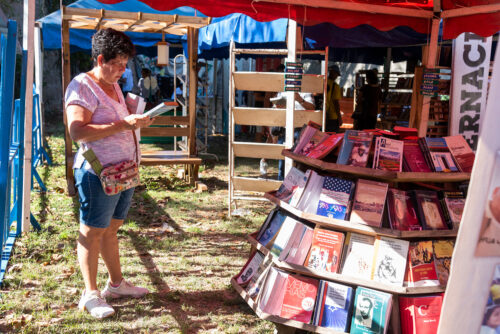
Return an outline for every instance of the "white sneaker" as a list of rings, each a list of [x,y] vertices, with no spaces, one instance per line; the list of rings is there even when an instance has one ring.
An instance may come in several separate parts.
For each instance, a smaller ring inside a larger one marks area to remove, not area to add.
[[[123,279],[118,287],[112,287],[109,280],[108,280],[107,284],[105,288],[102,292],[102,297],[107,299],[112,298],[129,297],[138,298],[142,297],[150,292],[147,288],[137,287],[132,284],[124,279]]]
[[[94,290],[87,293],[84,290],[78,306],[81,311],[86,310],[94,317],[100,319],[106,318],[112,316],[115,312],[113,308],[109,305],[106,302],[101,296],[100,292],[98,290]]]

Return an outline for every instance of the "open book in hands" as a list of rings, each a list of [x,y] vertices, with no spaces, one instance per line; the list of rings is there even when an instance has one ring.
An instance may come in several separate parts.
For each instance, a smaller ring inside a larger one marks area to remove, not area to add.
[[[179,104],[175,101],[169,101],[167,102],[162,102],[155,106],[155,107],[144,113],[144,115],[148,116],[151,118],[153,118],[173,109],[179,106]]]
[[[174,101],[164,102],[159,103],[158,105],[148,111],[144,113],[146,106],[146,102],[144,98],[138,95],[132,93],[128,93],[125,100],[127,107],[132,114],[143,114],[149,116],[151,118],[158,116],[178,106],[178,103]]]

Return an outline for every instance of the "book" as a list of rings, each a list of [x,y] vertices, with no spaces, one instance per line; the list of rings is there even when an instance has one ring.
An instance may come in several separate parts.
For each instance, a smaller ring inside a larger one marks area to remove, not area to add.
[[[442,212],[441,205],[439,201],[437,193],[435,191],[417,190],[413,190],[412,193],[416,204],[415,205],[419,219],[424,230],[438,230],[449,229],[445,221],[444,216]]]
[[[439,286],[440,284],[435,266],[433,245],[432,240],[426,240],[424,241],[414,241],[410,242],[408,254],[408,265],[404,285],[410,287],[433,286]]]
[[[406,139],[404,140],[403,153],[403,160],[405,168],[405,171],[412,172],[432,172],[431,168],[427,164],[426,160],[423,153],[417,140]]]
[[[272,255],[279,257],[282,251],[286,246],[295,227],[298,222],[294,219],[288,216],[287,216],[284,221],[276,237],[272,243],[269,248]]]
[[[382,137],[377,137],[375,140],[375,150],[372,168],[382,170],[396,171],[400,172],[402,169],[403,149],[404,143],[403,141]]]
[[[382,223],[382,219],[388,188],[388,184],[386,183],[362,179],[358,179],[356,185],[354,198],[350,218],[350,222],[368,225],[376,227],[380,227]]]
[[[343,233],[320,228],[316,228],[313,233],[312,242],[309,253],[304,263],[304,265],[310,268],[321,271],[336,273],[340,265],[340,262],[344,239],[344,235]]]
[[[284,295],[285,291],[285,285],[289,274],[286,272],[281,270],[274,267],[270,267],[261,292],[258,299],[258,305],[262,312],[272,315],[280,315]]]
[[[394,230],[409,231],[422,230],[414,205],[414,201],[411,197],[409,192],[402,190],[391,188],[389,188],[387,196],[387,207],[389,226]]]
[[[418,296],[399,296],[399,302],[401,326],[402,333],[409,334],[433,334],[437,333],[443,300],[443,294],[436,294],[438,295]]]
[[[295,148],[294,147],[293,153],[300,155],[306,155],[316,146],[325,140],[330,136],[325,133],[310,125],[308,125],[301,134],[299,138],[299,141]]]
[[[442,137],[431,138],[429,137],[419,139],[422,149],[427,156],[427,160],[430,167],[431,166],[435,172],[454,172],[458,171],[458,169],[454,162],[451,154],[446,143],[446,140]]]
[[[332,134],[326,139],[312,148],[306,156],[311,158],[318,159],[322,159],[325,157],[336,148],[338,147],[344,138],[344,134],[340,133],[338,134]]]
[[[345,243],[345,247],[341,274],[344,275],[363,279],[370,280],[372,275],[372,270],[375,247],[374,248],[375,237],[371,236],[348,232],[346,236]]]
[[[245,290],[251,299],[255,300],[259,294],[267,276],[269,270],[270,270],[272,262],[268,257],[267,262],[265,257],[263,263],[258,267],[256,272],[251,278],[248,284],[246,285]]]
[[[300,201],[301,199],[309,179],[313,171],[309,169],[304,174],[304,176],[302,180],[300,180],[295,188],[292,192],[292,195],[289,201],[289,204],[294,207],[296,207]]]
[[[381,236],[375,240],[374,263],[372,277],[373,280],[382,283],[392,285],[402,286],[403,284],[405,274],[408,255],[409,241]]]
[[[371,333],[382,334],[387,333],[388,327],[388,321],[390,317],[392,305],[392,296],[391,294],[363,287],[358,287],[355,294],[354,307],[350,331],[351,334],[362,334]]]
[[[337,159],[337,164],[351,165],[353,166],[366,167],[367,164],[373,137],[373,134],[369,132],[354,130],[347,130],[344,135],[344,139]]]
[[[270,212],[265,221],[261,227],[257,235],[256,239],[259,243],[268,248],[270,244],[274,241],[274,239],[281,227],[284,221],[287,216],[281,211],[277,207]]]
[[[173,101],[170,101],[166,102],[162,102],[156,106],[144,113],[144,115],[148,116],[151,118],[153,118],[171,110],[179,106],[177,102]]]
[[[304,212],[316,214],[318,204],[324,180],[324,177],[315,172],[311,170],[311,172],[306,185],[303,191],[303,194],[298,202],[296,208]]]
[[[274,194],[274,196],[282,201],[289,203],[295,191],[300,187],[304,187],[307,180],[304,173],[296,168],[292,167],[285,177],[282,183],[279,188]]]
[[[445,219],[450,229],[458,228],[461,220],[465,204],[465,197],[461,191],[444,191],[440,193],[441,195],[441,202]]]
[[[310,323],[314,308],[319,281],[315,279],[298,275],[289,274],[286,280],[281,310],[279,315],[283,318],[299,321],[308,324]]]
[[[454,240],[445,239],[441,240],[433,240],[433,244],[434,258],[435,266],[439,281],[441,286],[446,286],[448,280],[451,263],[451,258],[453,253],[454,245]]]
[[[349,206],[355,184],[351,181],[334,177],[326,176],[324,178],[317,206],[316,214],[327,217],[337,219],[346,220],[349,213]]]
[[[399,139],[403,140],[409,137],[417,137],[418,135],[418,129],[399,126],[394,126],[393,131],[395,133],[399,135]]]
[[[313,318],[312,324],[318,326],[326,327],[341,332],[347,332],[350,324],[353,300],[353,287],[348,286],[323,280],[321,280],[319,286]]]
[[[470,147],[463,135],[457,135],[451,136],[444,137],[446,143],[450,152],[458,166],[461,172],[465,172],[469,173],[472,172],[472,168],[474,163],[475,155],[474,151]]]
[[[434,170],[437,172],[459,172],[458,168],[455,163],[450,152],[430,152],[430,155],[434,166]]]
[[[146,106],[146,103],[144,98],[138,95],[128,92],[126,98],[125,97],[125,102],[130,113],[133,114],[143,114]]]
[[[300,223],[296,223],[295,227],[291,237],[285,248],[280,255],[279,260],[292,264],[303,265],[308,253],[311,246],[313,234],[313,229],[307,225]]]
[[[257,271],[258,268],[262,263],[264,259],[264,254],[256,250],[249,258],[246,263],[242,268],[240,272],[235,276],[236,282],[241,285],[248,284],[253,276]]]

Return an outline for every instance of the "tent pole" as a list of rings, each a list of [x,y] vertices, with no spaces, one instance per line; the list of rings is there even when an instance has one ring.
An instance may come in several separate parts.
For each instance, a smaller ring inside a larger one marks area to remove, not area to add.
[[[430,43],[427,49],[427,52],[424,52],[423,60],[423,64],[425,68],[431,69],[435,68],[437,61],[438,47],[439,27],[440,19],[435,17],[432,21]],[[418,126],[418,137],[425,137],[427,132],[429,114],[430,100],[431,99],[428,95],[423,97],[422,108],[420,118]]]
[[[25,95],[24,148],[23,171],[23,188],[22,215],[23,219],[22,226],[22,231],[27,232],[30,228],[30,213],[31,194],[32,140],[32,124],[33,102],[33,75],[34,67],[33,63],[34,49],[34,32],[35,10],[35,0],[24,0],[23,23],[23,53],[27,53]]]

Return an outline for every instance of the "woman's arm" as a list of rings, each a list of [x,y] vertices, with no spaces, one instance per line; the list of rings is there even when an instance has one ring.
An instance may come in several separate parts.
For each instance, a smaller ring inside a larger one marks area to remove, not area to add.
[[[93,141],[107,137],[126,130],[133,130],[151,125],[152,121],[148,116],[132,114],[126,117],[122,120],[105,124],[91,124],[92,113],[87,109],[78,105],[70,105],[66,110],[68,128],[71,137],[74,141],[83,142]]]

